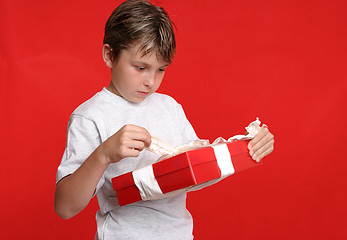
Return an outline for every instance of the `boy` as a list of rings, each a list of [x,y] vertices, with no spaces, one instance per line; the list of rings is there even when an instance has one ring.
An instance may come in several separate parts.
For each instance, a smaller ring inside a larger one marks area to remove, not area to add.
[[[160,7],[155,6],[146,1],[136,0],[129,0],[117,7],[106,23],[104,41],[102,52],[106,66],[111,67],[111,80],[109,86],[78,107],[71,116],[68,126],[67,144],[62,161],[57,172],[57,181],[55,197],[55,209],[58,215],[65,219],[71,218],[85,208],[93,196],[97,195],[100,209],[97,213],[97,230],[96,239],[193,239],[192,231],[193,227],[192,218],[186,207],[186,194],[153,201],[143,201],[120,207],[111,183],[111,178],[155,162],[160,156],[145,150],[151,143],[151,136],[159,137],[174,146],[185,144],[198,138],[186,117],[181,106],[172,98],[166,95],[155,93],[162,81],[166,68],[171,62],[175,53],[175,38],[172,24],[166,12]],[[265,129],[250,142],[250,153],[257,162],[273,150],[273,135]]]

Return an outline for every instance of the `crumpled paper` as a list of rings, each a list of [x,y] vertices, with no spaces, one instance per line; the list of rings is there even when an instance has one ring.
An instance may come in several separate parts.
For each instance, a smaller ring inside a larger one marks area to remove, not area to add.
[[[226,140],[224,138],[220,137],[214,140],[212,144],[209,143],[209,140],[195,140],[187,144],[175,147],[156,137],[152,137],[151,145],[147,149],[147,150],[157,154],[162,155],[162,157],[158,160],[162,160],[182,153],[187,151],[216,145],[220,143],[228,143],[233,142],[237,140],[248,140],[252,139],[260,132],[262,128],[267,127],[264,123],[261,127],[260,125],[261,123],[258,117],[256,120],[252,122],[245,128],[247,132],[243,135],[236,135]]]

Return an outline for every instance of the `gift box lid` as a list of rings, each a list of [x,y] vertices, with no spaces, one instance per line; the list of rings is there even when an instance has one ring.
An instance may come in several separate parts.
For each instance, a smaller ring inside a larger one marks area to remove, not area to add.
[[[205,148],[197,149],[185,152],[159,162],[153,164],[154,175],[157,177],[167,174],[182,170],[183,169],[193,166],[208,163],[206,162],[216,161],[216,159],[212,157],[212,158],[209,156],[213,156],[213,150],[210,146]]]

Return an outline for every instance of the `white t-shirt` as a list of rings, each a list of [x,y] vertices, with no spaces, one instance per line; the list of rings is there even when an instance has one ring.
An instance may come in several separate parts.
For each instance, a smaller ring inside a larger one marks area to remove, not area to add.
[[[105,88],[78,107],[72,114],[68,126],[66,148],[60,165],[57,172],[57,181],[77,170],[93,151],[103,142],[126,124],[131,124],[143,127],[152,135],[164,140],[174,146],[185,144],[198,138],[197,137],[182,108],[174,99],[166,95],[155,93],[139,103],[132,103],[110,92]],[[193,239],[192,231],[193,227],[192,218],[186,207],[186,194],[182,194],[161,200],[143,201],[120,207],[111,182],[112,178],[150,164],[154,163],[160,156],[146,150],[143,150],[138,158],[131,157],[123,159],[116,163],[109,165],[99,182],[96,191],[100,209],[97,213],[97,235],[100,240],[113,239],[145,239],[154,240],[171,239],[178,240]]]

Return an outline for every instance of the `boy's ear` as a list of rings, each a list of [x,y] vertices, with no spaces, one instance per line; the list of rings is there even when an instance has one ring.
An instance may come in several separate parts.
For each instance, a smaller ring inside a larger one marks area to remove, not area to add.
[[[113,64],[111,63],[113,63],[112,59],[113,59],[112,53],[112,49],[109,44],[104,44],[102,48],[102,56],[105,63],[107,67],[112,68]]]

